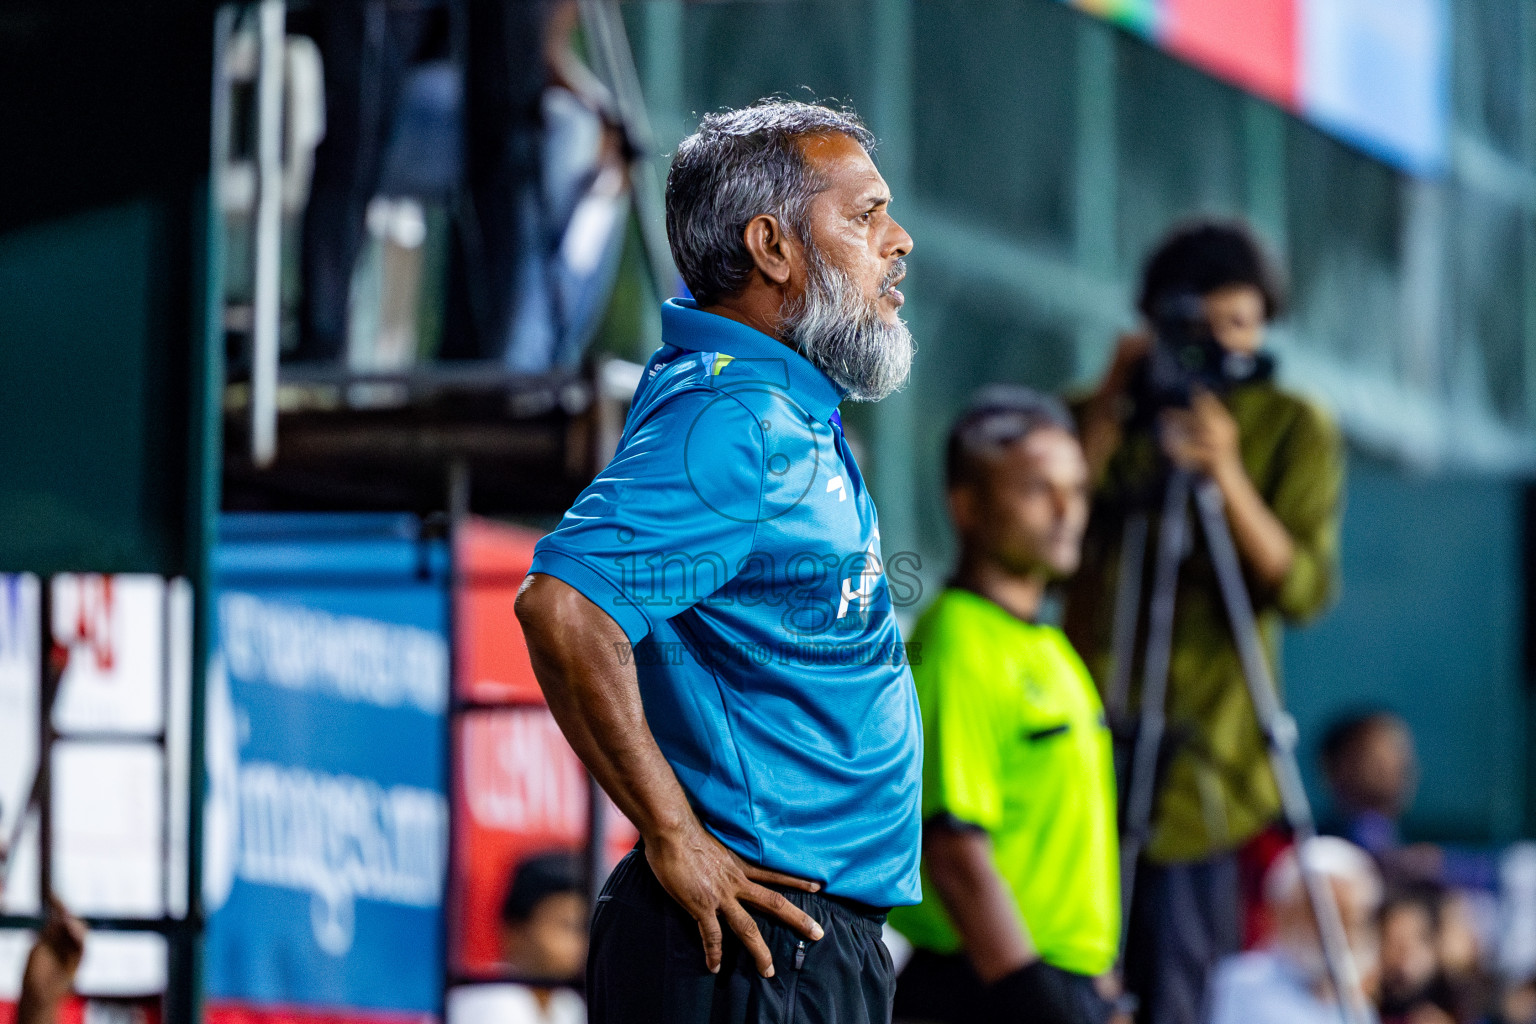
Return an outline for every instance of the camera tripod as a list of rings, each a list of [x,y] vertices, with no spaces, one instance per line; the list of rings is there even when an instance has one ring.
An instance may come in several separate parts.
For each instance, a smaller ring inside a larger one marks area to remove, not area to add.
[[[1191,496],[1217,580],[1244,676],[1280,796],[1282,814],[1294,836],[1303,883],[1320,932],[1323,953],[1345,1024],[1367,1024],[1372,1021],[1332,887],[1301,853],[1317,831],[1296,758],[1298,727],[1279,701],[1217,484],[1209,478],[1177,467],[1168,472],[1164,488],[1147,622],[1140,707],[1129,770],[1121,851],[1122,904],[1122,959],[1128,930],[1138,861],[1149,836],[1161,749],[1164,739],[1178,571],[1195,543],[1189,513]],[[1114,671],[1108,701],[1112,715],[1127,708],[1137,632],[1149,522],[1145,505],[1131,509],[1125,520],[1113,622]]]

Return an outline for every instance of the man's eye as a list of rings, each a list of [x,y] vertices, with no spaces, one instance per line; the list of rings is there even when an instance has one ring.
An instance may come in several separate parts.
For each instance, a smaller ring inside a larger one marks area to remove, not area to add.
[[[859,220],[864,223],[868,223],[873,215],[873,211],[867,211],[860,215]]]

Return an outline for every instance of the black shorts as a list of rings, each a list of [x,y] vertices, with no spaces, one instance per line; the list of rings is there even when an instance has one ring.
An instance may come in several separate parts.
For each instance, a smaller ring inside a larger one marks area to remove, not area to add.
[[[985,988],[964,954],[942,954],[918,948],[900,975],[895,1006],[896,1024],[973,1024],[995,1019],[997,1011],[989,1005]],[[1093,977],[1063,973],[1069,982],[1077,1008],[1083,1021],[1106,1022],[1112,1017],[1113,1007],[1098,994]],[[1021,1008],[1019,1021],[1035,1019],[1026,1008]]]
[[[775,976],[764,980],[735,934],[722,922],[725,943],[720,973],[709,973],[697,924],[658,883],[639,847],[621,861],[605,885],[594,914],[587,976],[588,1024],[890,1024],[895,982],[891,959],[881,937],[884,913],[818,894],[778,890],[820,924],[825,934],[820,941],[803,940],[786,926],[748,906],[773,957]]]

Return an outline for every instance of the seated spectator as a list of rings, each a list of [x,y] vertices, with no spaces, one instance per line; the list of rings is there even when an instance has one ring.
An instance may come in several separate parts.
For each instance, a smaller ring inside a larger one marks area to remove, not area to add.
[[[1382,710],[1342,718],[1327,730],[1322,743],[1322,765],[1333,805],[1333,817],[1322,830],[1355,843],[1373,856],[1389,882],[1405,884],[1428,882],[1457,888],[1490,888],[1497,873],[1491,857],[1450,851],[1429,843],[1404,844],[1399,823],[1411,804],[1419,773],[1413,738],[1408,726],[1399,716]]]
[[[1335,818],[1329,830],[1366,850],[1380,862],[1395,855],[1402,845],[1398,822],[1410,804],[1417,780],[1417,762],[1411,734],[1403,720],[1388,712],[1373,712],[1345,718],[1330,726],[1322,742],[1323,769],[1333,802]]]
[[[1418,886],[1396,892],[1388,897],[1380,913],[1380,982],[1378,1002],[1383,1024],[1451,1024],[1455,1021],[1454,1004],[1442,967],[1439,951],[1440,917],[1440,893],[1430,887]]]
[[[1536,978],[1526,978],[1507,984],[1501,996],[1498,1012],[1490,1018],[1490,1024],[1536,1024]]]
[[[1283,853],[1265,878],[1265,898],[1275,919],[1275,933],[1264,948],[1230,957],[1217,968],[1208,997],[1210,1024],[1339,1024],[1340,1012],[1302,875],[1296,849]],[[1375,916],[1383,898],[1380,875],[1369,857],[1361,849],[1333,836],[1311,839],[1305,853],[1309,867],[1330,881],[1345,927],[1350,947],[1362,976],[1375,968],[1376,950]]]
[[[549,853],[525,860],[516,871],[503,904],[501,937],[504,960],[515,977],[562,982],[578,980],[586,963],[587,906],[583,892],[581,859],[572,853]]]
[[[583,872],[580,858],[568,853],[548,853],[525,860],[515,871],[501,911],[503,957],[509,974],[517,982],[467,985],[449,990],[448,1024],[585,1024],[585,1002],[571,986],[579,985],[587,956],[587,906],[583,891]]]
[[[1485,944],[1487,938],[1478,923],[1474,895],[1464,890],[1443,890],[1438,905],[1439,926],[1436,944],[1441,973],[1445,983],[1448,1000],[1446,1004],[1454,1018],[1462,1024],[1485,1021],[1498,1003],[1499,987]],[[1468,855],[1448,854],[1450,862]]]

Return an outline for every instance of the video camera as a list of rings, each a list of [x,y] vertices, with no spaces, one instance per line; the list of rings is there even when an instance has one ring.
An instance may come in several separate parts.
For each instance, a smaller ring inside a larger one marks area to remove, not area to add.
[[[1161,411],[1168,408],[1187,408],[1198,389],[1222,396],[1239,384],[1266,379],[1273,374],[1274,359],[1266,353],[1246,353],[1229,350],[1213,335],[1203,297],[1191,291],[1176,291],[1158,299],[1152,315],[1154,342],[1149,353],[1132,378],[1129,393],[1134,406],[1130,422],[1133,427],[1151,426]]]

